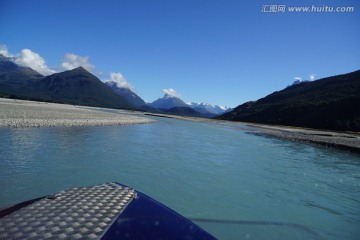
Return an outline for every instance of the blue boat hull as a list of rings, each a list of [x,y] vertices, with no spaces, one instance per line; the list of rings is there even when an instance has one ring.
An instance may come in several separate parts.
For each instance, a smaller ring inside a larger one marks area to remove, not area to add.
[[[0,239],[19,239],[19,235],[23,239],[44,239],[50,236],[54,238],[75,239],[167,239],[175,240],[180,239],[207,239],[211,240],[216,238],[186,218],[148,196],[138,191],[118,183],[109,183],[96,186],[72,189],[53,195],[28,201],[0,211]]]

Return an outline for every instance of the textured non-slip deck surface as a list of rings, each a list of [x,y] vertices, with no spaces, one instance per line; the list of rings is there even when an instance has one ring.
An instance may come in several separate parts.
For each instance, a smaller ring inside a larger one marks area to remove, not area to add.
[[[135,198],[136,194],[134,190],[114,183],[107,183],[102,185],[80,188],[75,188],[59,192],[51,198],[45,198],[8,215],[0,219],[0,239],[100,239],[113,222],[133,199]]]

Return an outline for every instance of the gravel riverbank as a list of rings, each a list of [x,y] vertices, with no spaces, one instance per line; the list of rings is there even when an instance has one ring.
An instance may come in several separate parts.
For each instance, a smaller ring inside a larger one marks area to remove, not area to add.
[[[258,128],[257,134],[263,134],[295,141],[307,142],[326,146],[358,153],[360,153],[360,133],[355,133],[341,132],[321,130],[300,128],[296,127],[279,126],[275,126],[262,124],[258,124],[246,123],[246,125]]]
[[[29,101],[9,99],[0,98],[0,127],[12,127],[16,128],[23,127],[42,127],[65,126],[89,126],[112,125],[139,124],[151,123],[155,120],[134,114],[130,111],[110,109],[112,112],[99,111],[104,109],[71,105]]]

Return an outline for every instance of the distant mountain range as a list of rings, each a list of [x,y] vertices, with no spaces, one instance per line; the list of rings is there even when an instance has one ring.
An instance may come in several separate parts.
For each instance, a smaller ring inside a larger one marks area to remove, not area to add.
[[[167,94],[151,103],[147,103],[141,98],[133,92],[128,88],[119,86],[115,81],[108,81],[104,83],[113,90],[117,94],[123,97],[137,107],[138,109],[149,112],[171,114],[188,116],[199,117],[213,117],[222,113],[229,109],[229,108],[212,105],[203,103],[199,104],[191,103],[186,103],[178,97],[173,95]]]
[[[280,91],[277,91],[267,96],[256,101],[248,102],[238,106],[232,111],[215,118],[219,119],[270,124],[297,126],[313,128],[352,131],[360,131],[360,71],[356,71],[351,73],[325,78],[316,81],[304,82],[290,86]]]
[[[99,79],[81,67],[68,71],[53,74],[45,77],[31,69],[19,66],[13,63],[11,59],[0,55],[0,97],[5,97],[54,102],[82,105],[114,108],[131,109],[135,106],[122,97],[118,95],[108,87]]]
[[[214,109],[210,108],[210,105],[200,104],[187,104],[179,98],[168,94],[151,103],[147,103],[135,93],[128,88],[119,86],[115,81],[111,81],[103,82],[85,69],[81,67],[68,71],[57,73],[47,76],[43,76],[31,68],[19,66],[11,59],[0,54],[0,97],[16,98],[23,99],[63,103],[92,106],[113,108],[134,109],[157,113],[164,113],[191,116],[200,117],[212,117],[219,113],[221,108],[214,105]]]
[[[196,110],[201,113],[214,115],[214,116],[222,114],[228,112],[232,110],[233,109],[225,106],[223,106],[215,105],[207,103],[200,103],[188,102],[187,104],[195,110]]]
[[[163,97],[156,100],[151,103],[146,103],[143,99],[133,92],[128,88],[120,86],[114,81],[108,81],[104,83],[114,91],[114,92],[123,97],[134,105],[141,110],[150,112],[171,114],[191,116],[196,117],[213,117],[231,110],[230,108],[204,103],[186,103],[181,99],[179,97],[168,94],[165,94]]]
[[[46,76],[42,75],[30,68],[17,65],[12,59],[0,55],[0,97],[14,98],[92,106],[125,109],[134,109],[157,113],[164,113],[198,117],[213,117],[226,120],[273,124],[348,131],[360,131],[360,71],[326,78],[314,81],[308,81],[296,82],[282,90],[273,93],[256,101],[247,102],[233,109],[204,103],[186,103],[178,97],[167,94],[151,103],[147,103],[128,88],[122,88],[112,81],[105,83],[81,67],[75,69]]]
[[[149,104],[149,106],[159,109],[165,112],[173,113],[175,111],[181,112],[192,116],[213,117],[223,113],[231,109],[230,108],[204,103],[191,103],[193,102],[186,103],[178,97],[169,94],[165,94],[164,96]]]

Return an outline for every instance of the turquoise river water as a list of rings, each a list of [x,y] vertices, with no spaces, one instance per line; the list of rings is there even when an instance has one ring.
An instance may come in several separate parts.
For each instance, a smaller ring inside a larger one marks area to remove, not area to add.
[[[87,186],[112,181],[119,182],[137,189],[170,207],[186,217],[194,218],[226,220],[228,222],[195,222],[220,239],[360,239],[360,155],[314,145],[285,140],[254,133],[254,129],[235,123],[201,123],[165,118],[157,118],[158,122],[152,124],[119,126],[85,127],[22,128],[16,129],[0,128],[0,207],[49,194],[65,189],[78,186]]]

